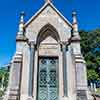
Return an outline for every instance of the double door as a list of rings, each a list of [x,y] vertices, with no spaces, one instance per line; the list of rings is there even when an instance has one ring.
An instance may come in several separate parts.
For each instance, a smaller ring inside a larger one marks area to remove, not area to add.
[[[59,98],[58,93],[58,58],[54,57],[42,57],[40,58],[39,59],[39,64],[38,79],[38,100],[58,100],[58,96]]]

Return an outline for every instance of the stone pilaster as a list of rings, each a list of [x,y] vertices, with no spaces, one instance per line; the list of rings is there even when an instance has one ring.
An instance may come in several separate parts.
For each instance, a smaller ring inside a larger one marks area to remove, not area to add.
[[[7,95],[9,95],[5,97],[8,97],[4,99],[7,100],[19,100],[20,86],[21,77],[22,63],[22,53],[20,52],[16,52],[15,56],[14,56],[12,61],[10,73],[10,77],[8,86]]]

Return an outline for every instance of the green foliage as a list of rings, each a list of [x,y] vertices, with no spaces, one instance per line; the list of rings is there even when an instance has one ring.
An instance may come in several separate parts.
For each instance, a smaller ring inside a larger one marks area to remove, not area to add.
[[[8,82],[8,78],[9,74],[7,70],[3,69],[0,69],[0,87],[2,84],[4,88],[5,87],[6,89]]]
[[[87,72],[88,80],[95,81],[93,80],[98,80],[99,78],[99,76],[95,70],[91,69],[87,70]]]
[[[1,98],[4,94],[4,91],[0,90],[0,96]]]
[[[96,29],[96,30],[88,32],[83,30],[81,32],[80,30],[81,40],[81,44],[83,56],[84,56],[86,61],[88,72],[88,80],[91,79],[91,80],[95,79],[93,80],[98,80],[98,77],[100,80],[100,70],[98,70],[100,67],[100,29]]]
[[[0,71],[0,97],[3,95],[5,90],[6,90],[8,83],[9,72],[8,71],[6,68],[1,68]]]

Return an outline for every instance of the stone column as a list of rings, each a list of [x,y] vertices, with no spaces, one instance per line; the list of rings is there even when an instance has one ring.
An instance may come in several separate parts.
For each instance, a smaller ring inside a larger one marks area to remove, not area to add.
[[[34,96],[33,100],[36,100],[37,98],[37,82],[38,70],[38,50],[35,51],[35,55],[34,68],[34,74],[33,87],[33,96]]]
[[[63,59],[61,50],[61,46],[59,44],[59,100],[61,100],[64,94],[63,91],[64,93],[63,88]]]
[[[21,72],[22,66],[22,53],[20,52],[16,52],[16,53],[12,61],[10,73],[10,77],[8,86],[8,90],[7,93],[8,91],[7,95],[8,93],[8,98],[5,98],[5,100],[9,100],[7,99],[12,100],[17,100],[19,98],[20,88]]]
[[[67,60],[66,56],[67,48],[67,44],[66,43],[62,43],[61,47],[62,46],[61,48],[62,50],[63,64],[63,90],[64,96],[68,96],[68,89],[67,84],[68,86],[67,81],[67,65],[66,60],[67,62],[66,58]]]
[[[29,73],[29,83],[28,90],[29,88],[28,92],[29,90],[28,94],[29,92],[29,97],[32,97],[33,95],[33,82],[34,78],[33,80],[34,76],[34,62],[35,56],[34,58],[35,54],[35,45],[33,41],[31,41],[30,44],[30,60]]]

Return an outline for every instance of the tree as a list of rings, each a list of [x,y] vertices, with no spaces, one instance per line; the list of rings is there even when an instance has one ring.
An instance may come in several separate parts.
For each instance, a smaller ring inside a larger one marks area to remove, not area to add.
[[[3,95],[7,87],[8,83],[9,72],[8,71],[6,68],[1,68],[0,71],[0,97]]]
[[[97,69],[100,69],[100,29],[95,29],[97,30],[89,31],[90,32],[82,30],[80,31],[81,41],[82,53],[85,58],[88,71],[88,75],[87,73],[88,77],[88,79],[92,79],[91,80],[93,79],[98,80],[98,77],[100,77],[100,72],[99,74],[100,70]]]
[[[91,69],[90,68],[87,72],[88,80],[93,81],[100,79],[99,78],[99,76],[95,70]]]

